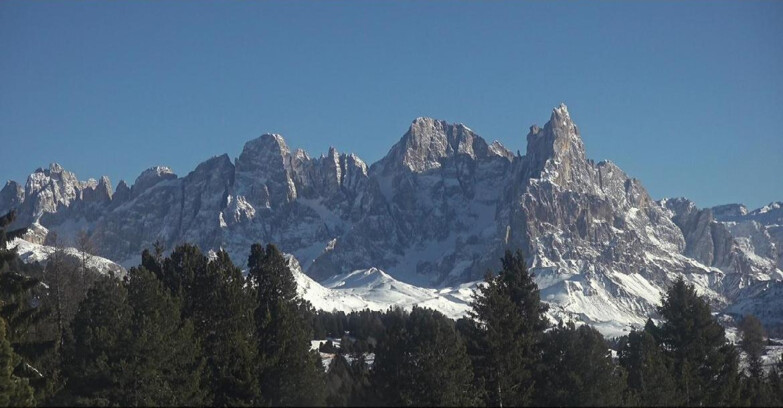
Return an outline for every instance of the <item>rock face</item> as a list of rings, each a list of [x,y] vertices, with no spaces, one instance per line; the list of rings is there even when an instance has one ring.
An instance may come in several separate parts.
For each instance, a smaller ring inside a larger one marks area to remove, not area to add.
[[[4,214],[13,209],[18,207],[24,200],[25,195],[24,192],[24,188],[16,182],[9,180],[0,191],[0,213]]]
[[[743,303],[743,311],[771,292],[767,291],[783,278],[783,211],[779,202],[751,212],[738,203],[702,210],[686,199],[653,200],[641,184],[608,160],[596,163],[586,157],[582,138],[565,105],[558,106],[544,127],[531,126],[524,156],[514,155],[497,141],[490,144],[466,126],[418,117],[385,157],[369,167],[357,157],[330,148],[327,154],[314,159],[302,150],[291,150],[281,135],[267,134],[246,143],[240,156],[233,161],[226,155],[213,157],[182,178],[161,165],[144,171],[130,187],[121,181],[113,193],[107,178],[82,182],[56,164],[31,174],[24,189],[10,181],[0,192],[0,210],[18,208],[20,225],[37,223],[66,240],[85,229],[99,246],[99,255],[129,266],[139,261],[140,252],[158,242],[169,249],[182,242],[194,242],[205,250],[225,248],[239,264],[244,262],[252,242],[273,242],[298,259],[309,277],[323,282],[335,275],[377,267],[403,283],[432,288],[452,286],[481,279],[486,270],[499,267],[499,257],[505,249],[521,249],[535,274],[545,300],[553,304],[553,315],[586,321],[618,334],[654,313],[662,292],[678,276],[684,276],[719,307]]]

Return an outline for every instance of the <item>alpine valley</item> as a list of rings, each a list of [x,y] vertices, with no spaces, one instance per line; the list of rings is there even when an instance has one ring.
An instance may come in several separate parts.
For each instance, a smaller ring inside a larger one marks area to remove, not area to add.
[[[594,162],[586,157],[582,138],[565,105],[558,106],[544,127],[531,126],[524,155],[514,154],[498,142],[488,143],[466,126],[418,117],[385,157],[368,167],[359,157],[330,148],[326,156],[312,157],[302,149],[291,150],[281,135],[267,134],[246,143],[238,159],[222,155],[206,160],[182,178],[167,167],[157,166],[142,172],[131,186],[121,180],[115,190],[107,177],[82,181],[56,163],[32,173],[24,186],[10,180],[0,192],[0,214],[16,208],[15,227],[30,226],[29,232],[15,243],[24,259],[42,260],[54,241],[74,243],[80,232],[86,232],[103,260],[95,264],[129,267],[139,263],[141,251],[159,242],[168,250],[188,241],[207,251],[224,248],[238,264],[244,264],[252,242],[273,243],[287,253],[302,295],[320,309],[347,311],[423,304],[455,318],[466,314],[473,289],[488,270],[498,270],[505,249],[521,249],[555,321],[568,319],[591,324],[607,335],[620,335],[655,315],[663,291],[681,275],[725,315],[753,313],[770,326],[783,323],[783,205],[777,202],[751,212],[739,203],[701,209],[685,198],[653,200],[639,181],[629,177],[611,161]]]

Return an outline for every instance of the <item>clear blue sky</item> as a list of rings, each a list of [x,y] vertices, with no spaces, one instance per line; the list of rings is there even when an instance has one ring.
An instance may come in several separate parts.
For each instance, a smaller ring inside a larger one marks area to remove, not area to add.
[[[556,104],[565,102],[580,129],[590,158],[612,160],[632,176],[641,179],[654,198],[688,196],[700,206],[742,201],[753,208],[783,197],[783,2],[479,2],[187,2],[37,2],[1,1],[0,16],[0,178],[22,181],[36,168],[57,161],[83,179],[108,175],[115,185],[121,178],[132,182],[143,169],[158,164],[169,165],[182,177],[209,156],[224,153],[236,158],[245,142],[265,132],[282,133],[291,147],[301,147],[316,157],[330,146],[358,154],[370,164],[383,156],[418,115],[465,123],[489,141],[497,139],[511,149],[525,151],[525,136],[531,123],[543,124]]]

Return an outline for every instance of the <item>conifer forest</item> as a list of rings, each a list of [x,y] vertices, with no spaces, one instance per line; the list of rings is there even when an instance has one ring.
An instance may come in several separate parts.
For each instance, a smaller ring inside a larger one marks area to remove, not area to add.
[[[342,312],[316,311],[296,294],[296,284],[281,252],[273,245],[252,245],[245,274],[223,251],[210,258],[193,245],[179,245],[166,256],[160,246],[144,251],[141,263],[121,277],[94,271],[82,264],[51,258],[46,264],[24,263],[5,244],[22,231],[6,231],[14,215],[3,216],[0,255],[0,406],[766,406],[783,404],[783,361],[765,370],[760,361],[767,338],[759,320],[747,315],[741,323],[741,341],[732,345],[704,298],[680,278],[663,297],[656,321],[650,319],[645,327],[620,338],[606,339],[591,326],[546,320],[546,307],[520,253],[505,252],[500,271],[489,271],[475,295],[469,316],[454,321],[431,309]]]

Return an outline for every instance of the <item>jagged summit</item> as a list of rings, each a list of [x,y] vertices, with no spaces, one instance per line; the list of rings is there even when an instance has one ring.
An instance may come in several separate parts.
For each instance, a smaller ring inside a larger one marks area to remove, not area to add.
[[[166,180],[176,179],[177,176],[172,169],[166,166],[157,165],[149,168],[143,171],[136,179],[131,189],[131,195],[135,198],[151,187],[160,182]]]
[[[63,167],[59,164],[55,162],[49,164],[49,171],[53,173],[61,173],[64,171]]]
[[[415,173],[419,173],[441,168],[443,160],[461,155],[468,157],[474,160],[481,159],[491,156],[508,156],[505,149],[498,141],[491,150],[487,142],[468,127],[461,123],[451,124],[445,121],[426,117],[418,117],[412,123],[408,130],[380,162],[384,173],[393,172],[398,168],[404,168]]]
[[[565,104],[561,104],[553,110],[549,121],[541,128],[536,125],[532,125],[527,136],[526,164],[527,172],[527,177],[534,178],[547,177],[562,185],[576,182],[581,183],[587,182],[585,175],[589,173],[588,164],[583,143],[577,127],[572,120]]]
[[[550,121],[560,126],[568,126],[569,122],[573,126],[568,109],[565,103],[561,103],[558,107],[553,108],[553,111],[551,116]]]
[[[256,162],[258,158],[268,157],[277,160],[277,156],[281,158],[290,154],[290,150],[283,137],[279,134],[266,133],[245,143],[245,144],[238,160],[248,163]]]

